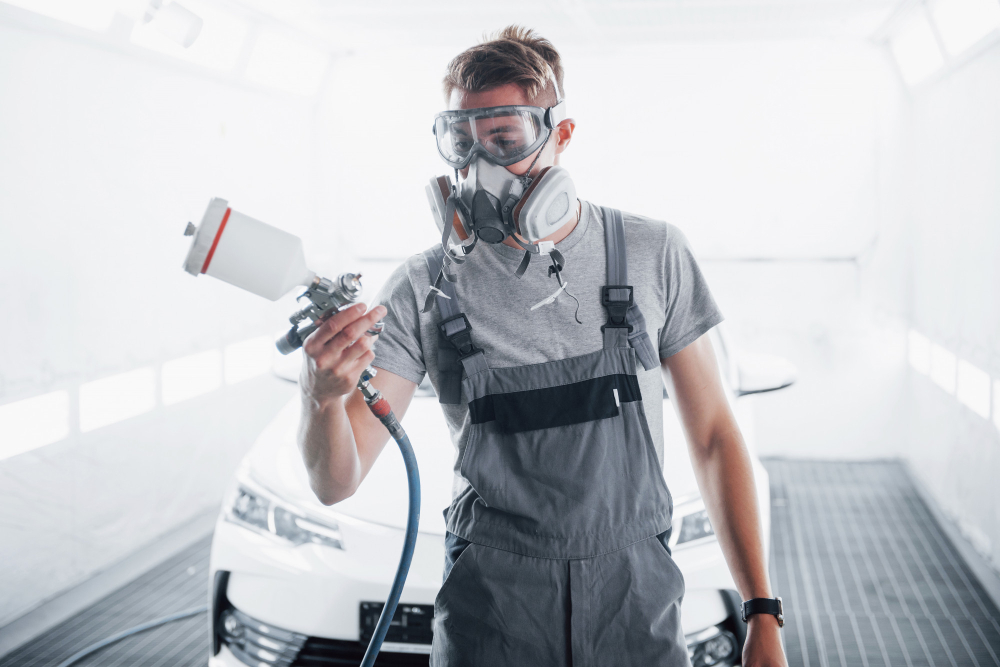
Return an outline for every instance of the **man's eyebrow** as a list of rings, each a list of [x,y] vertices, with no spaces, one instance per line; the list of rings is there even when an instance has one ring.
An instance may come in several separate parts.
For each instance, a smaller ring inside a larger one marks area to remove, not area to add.
[[[486,134],[490,135],[495,134],[501,132],[510,131],[515,129],[511,123],[510,125],[499,126],[495,126],[489,130]]]

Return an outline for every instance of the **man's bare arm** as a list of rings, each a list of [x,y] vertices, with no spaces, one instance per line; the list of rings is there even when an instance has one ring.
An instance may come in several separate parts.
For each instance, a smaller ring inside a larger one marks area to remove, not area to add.
[[[311,488],[322,503],[330,505],[350,497],[370,470],[389,438],[387,430],[371,413],[356,387],[361,372],[374,358],[372,347],[375,339],[364,333],[386,313],[384,307],[378,306],[365,315],[365,304],[358,304],[334,315],[307,339],[303,345],[304,361],[300,382],[303,403],[298,442],[309,476]],[[382,392],[398,418],[402,421],[417,385],[391,372],[380,370],[371,383]]]
[[[661,361],[665,377],[685,431],[694,472],[709,516],[730,570],[743,598],[772,597],[762,543],[756,490],[750,456],[729,405],[721,381],[713,348],[707,334],[676,354]],[[762,614],[751,616],[744,661],[748,665],[785,665],[775,617]]]

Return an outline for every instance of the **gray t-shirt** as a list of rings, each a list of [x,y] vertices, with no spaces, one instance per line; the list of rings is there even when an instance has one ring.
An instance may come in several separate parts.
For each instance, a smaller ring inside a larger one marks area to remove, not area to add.
[[[519,280],[514,274],[524,252],[509,246],[480,243],[457,271],[456,296],[472,327],[473,343],[485,352],[487,363],[494,368],[533,364],[595,352],[603,346],[601,327],[607,320],[607,312],[600,302],[600,289],[606,282],[604,221],[599,207],[583,201],[581,219],[575,229],[556,246],[566,260],[562,276],[568,290],[580,300],[579,325],[574,318],[576,303],[565,294],[533,311],[531,307],[558,290],[557,278],[548,276],[549,258],[534,256],[525,274]],[[659,357],[667,359],[723,320],[683,234],[672,224],[624,213],[629,279],[651,339],[658,342]],[[385,330],[376,344],[373,365],[419,384],[427,372],[436,392],[441,379],[437,369],[438,323],[442,320],[436,305],[427,313],[420,312],[431,279],[423,255],[417,254],[396,269],[375,300],[386,307]],[[661,369],[646,371],[638,363],[638,378],[651,435],[660,463],[663,457]],[[458,470],[468,437],[469,411],[466,403],[455,405],[441,405],[457,452],[453,493],[458,495],[468,484]]]

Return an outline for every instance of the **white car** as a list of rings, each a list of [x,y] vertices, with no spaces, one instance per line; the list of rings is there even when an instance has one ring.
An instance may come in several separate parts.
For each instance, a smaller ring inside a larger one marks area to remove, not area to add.
[[[210,667],[314,665],[359,665],[392,581],[402,546],[407,510],[407,484],[402,460],[391,440],[354,496],[328,508],[313,496],[295,440],[301,406],[297,398],[289,402],[261,434],[241,464],[225,500],[214,534],[210,568],[212,605]],[[675,501],[671,550],[685,578],[686,590],[682,605],[682,624],[694,666],[738,664],[746,627],[739,619],[739,597],[699,495],[681,429],[670,401],[664,400],[665,477]],[[432,635],[433,604],[443,578],[445,522],[441,511],[450,504],[455,451],[437,400],[425,380],[403,421],[418,458],[422,490],[420,530],[406,585],[377,665],[427,665]],[[743,395],[782,388],[794,382],[794,368],[780,358],[746,358],[738,365],[718,328],[711,333],[731,403],[751,452],[766,546],[769,542],[770,498],[767,474],[754,453],[752,414]],[[297,369],[282,375],[297,377]]]

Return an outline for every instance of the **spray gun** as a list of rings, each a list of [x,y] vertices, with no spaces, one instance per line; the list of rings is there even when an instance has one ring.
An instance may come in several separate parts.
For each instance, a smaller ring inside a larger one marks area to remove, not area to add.
[[[354,303],[361,292],[361,274],[345,273],[333,280],[317,276],[306,265],[301,239],[293,235],[231,209],[225,199],[213,198],[198,227],[189,222],[184,234],[194,237],[183,268],[193,275],[209,275],[273,301],[277,300],[299,285],[308,288],[298,297],[309,302],[290,317],[291,329],[275,343],[280,353],[287,355],[293,351],[332,314]],[[407,436],[387,401],[371,383],[377,371],[369,365],[361,374],[357,387],[371,411],[387,429],[399,447],[405,463],[409,489],[409,511],[402,555],[389,595],[361,666],[372,667],[396,609],[413,555],[420,511],[420,485],[416,459]],[[366,333],[375,336],[383,330],[380,321]]]
[[[280,353],[287,355],[300,347],[305,339],[318,328],[329,315],[354,303],[361,292],[361,274],[345,273],[334,280],[317,277],[299,299],[308,299],[310,303],[295,313],[289,319],[293,327],[275,343]],[[383,331],[383,322],[378,322],[373,328],[366,331],[367,335],[377,335]],[[300,329],[299,324],[306,320],[310,322]]]

